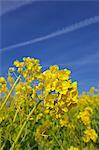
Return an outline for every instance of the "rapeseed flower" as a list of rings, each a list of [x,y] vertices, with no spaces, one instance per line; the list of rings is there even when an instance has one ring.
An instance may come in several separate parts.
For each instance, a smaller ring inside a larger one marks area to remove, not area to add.
[[[10,67],[9,70],[9,72],[14,72],[15,70],[15,68],[14,67]]]
[[[9,75],[8,74],[8,79],[7,77],[8,82],[10,85],[11,87],[14,83],[14,78]]]
[[[67,149],[69,150],[79,150],[79,148],[72,146],[69,148]]]
[[[79,119],[81,119],[81,121],[82,121],[84,125],[88,125],[89,126],[91,121],[91,117],[92,109],[90,107],[86,107],[84,111],[79,113],[80,114],[76,117]]]
[[[0,94],[3,93],[7,93],[8,92],[7,83],[4,77],[0,77]]]
[[[96,142],[96,140],[98,136],[96,133],[97,132],[93,129],[89,128],[85,130],[84,133],[83,141],[86,143],[87,143],[91,140],[94,142]]]
[[[0,83],[2,84],[6,84],[6,81],[4,77],[0,77]]]

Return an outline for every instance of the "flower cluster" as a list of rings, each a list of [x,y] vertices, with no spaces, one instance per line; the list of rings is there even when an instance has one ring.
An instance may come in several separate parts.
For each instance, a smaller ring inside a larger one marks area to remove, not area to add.
[[[33,80],[37,79],[38,76],[41,72],[41,66],[39,64],[39,60],[33,58],[27,57],[28,58],[23,58],[23,61],[21,62],[17,61],[19,60],[14,61],[14,65],[18,68],[18,72],[25,78],[27,82],[31,83]]]
[[[8,89],[7,87],[7,83],[4,77],[0,77],[0,94],[3,93],[7,93]]]
[[[70,146],[72,147],[68,148],[68,150],[80,150],[76,147]]]
[[[86,107],[84,111],[79,113],[80,114],[76,117],[79,119],[81,119],[81,121],[82,121],[84,125],[89,126],[91,121],[92,108],[88,107]]]
[[[43,102],[45,110],[44,110],[46,114],[50,114],[53,117],[57,119],[59,119],[61,125],[63,126],[63,124],[66,125],[66,118],[64,115],[71,107],[77,104],[78,91],[77,90],[77,82],[72,82],[71,78],[70,77],[70,70],[65,69],[63,70],[59,70],[59,67],[56,65],[50,67],[49,70],[47,70],[43,72],[41,71],[41,67],[39,64],[39,60],[37,60],[27,57],[29,58],[23,58],[23,60],[24,61],[20,62],[18,60],[14,62],[14,65],[18,68],[18,72],[26,79],[25,83],[20,82],[16,87],[16,95],[21,98],[21,105],[23,100],[24,99],[28,99],[27,95],[31,95],[31,97],[33,100],[38,97],[38,98],[43,100]]]
[[[8,77],[7,80],[11,87],[12,87],[12,86],[14,83],[15,82],[13,77],[9,74],[8,73]]]
[[[58,66],[54,65],[56,66],[51,66],[50,69],[44,72],[43,73],[40,77],[40,79],[43,83],[43,95],[44,105],[46,109],[45,112],[49,114],[55,118],[58,119],[63,119],[62,116],[73,106],[77,104],[77,99],[78,93],[77,88],[77,84],[76,82],[72,82],[70,78],[70,71],[66,69],[62,70],[59,70]]]
[[[21,109],[22,110],[26,109],[26,106],[30,106],[33,105],[33,100],[31,100],[31,96],[33,91],[32,87],[28,84],[30,83],[24,82],[19,82],[16,87],[15,90],[15,106],[19,111]]]
[[[84,135],[83,139],[85,143],[87,143],[91,140],[94,142],[96,142],[97,137],[98,137],[94,129],[89,128],[84,131]]]

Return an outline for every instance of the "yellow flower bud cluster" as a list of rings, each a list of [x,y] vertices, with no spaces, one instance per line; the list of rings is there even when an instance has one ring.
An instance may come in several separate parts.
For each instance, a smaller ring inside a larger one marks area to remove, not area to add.
[[[94,129],[93,130],[91,126],[92,120],[91,116],[92,116],[94,112],[94,108],[99,106],[99,97],[98,93],[96,96],[94,93],[94,88],[92,87],[88,93],[84,93],[80,96],[79,97],[78,104],[78,108],[82,109],[84,110],[80,112],[77,117],[79,119],[83,122],[84,126],[85,127],[86,127],[84,131],[84,136],[82,138],[84,143],[88,143],[89,141],[91,144],[91,141],[96,142],[96,141],[98,137],[98,135]]]
[[[61,117],[60,121],[59,119],[61,127],[65,126],[66,128],[69,124],[69,117],[67,115],[63,115],[65,116]]]
[[[37,122],[43,117],[43,113],[39,113],[36,118],[36,122]]]
[[[98,105],[99,105],[99,93],[95,94],[96,93],[92,93],[93,91],[92,92],[93,88],[92,87],[88,93],[87,93],[82,92],[84,93],[80,96],[79,97],[78,106],[81,107],[82,105],[82,109],[83,108],[90,105],[90,107],[92,107]],[[91,91],[91,92],[90,92],[90,91]]]
[[[30,83],[24,82],[19,82],[16,87],[15,90],[15,99],[16,97],[15,101],[15,105],[17,109],[23,108],[23,110],[26,105],[28,106],[31,105],[31,95],[33,90],[32,87],[28,84]],[[33,100],[32,103],[33,105]]]
[[[96,140],[98,136],[95,131],[94,129],[89,128],[84,131],[84,135],[83,139],[85,143],[87,143],[91,140],[94,142],[96,142]]]
[[[16,95],[21,97],[22,96],[24,95],[24,97],[30,96],[31,92],[32,92],[32,88],[28,83],[24,82],[19,82],[19,83],[16,87]]]
[[[80,150],[76,147],[70,146],[72,147],[68,148],[68,150]]]
[[[15,68],[14,67],[10,67],[9,70],[9,72],[14,72],[15,70]]]
[[[92,108],[88,107],[86,107],[84,111],[79,113],[80,114],[76,117],[79,119],[81,119],[81,121],[82,121],[84,125],[89,126],[91,121]]]
[[[10,76],[12,75],[9,74],[7,79],[10,85],[11,86],[12,86],[14,82],[14,78]]]
[[[4,77],[0,77],[0,94],[3,93],[7,93],[8,89],[7,87],[7,83]]]
[[[39,64],[39,60],[33,58],[27,57],[28,58],[23,58],[23,61],[21,62],[20,63],[17,59],[14,63],[14,65],[18,68],[18,72],[22,75],[23,75],[23,76],[26,80],[26,81],[30,83],[34,80],[38,78],[37,77],[41,72],[41,66]]]

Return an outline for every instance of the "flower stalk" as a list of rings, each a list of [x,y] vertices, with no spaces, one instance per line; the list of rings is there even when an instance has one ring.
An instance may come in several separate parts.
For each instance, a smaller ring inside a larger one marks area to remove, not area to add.
[[[51,130],[51,134],[59,146],[60,148],[60,150],[64,150],[63,146],[62,145],[53,132]]]
[[[5,99],[0,108],[0,112],[1,111],[7,102],[15,87],[19,80],[20,80],[21,76],[20,74],[14,83],[11,89]]]
[[[31,111],[27,117],[26,121],[24,122],[15,140],[13,144],[10,149],[11,150],[13,150],[21,135],[29,119],[37,107],[41,102],[43,100],[41,100],[37,103],[36,104]]]

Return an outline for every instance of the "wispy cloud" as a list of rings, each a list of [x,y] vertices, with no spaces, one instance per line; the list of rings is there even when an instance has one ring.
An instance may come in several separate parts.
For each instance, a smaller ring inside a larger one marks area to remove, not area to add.
[[[93,63],[99,63],[99,50],[97,53],[89,55],[78,60],[74,62],[71,62],[72,65],[76,65],[80,66]]]
[[[98,63],[99,65],[99,52],[94,53],[96,54],[92,54],[85,57],[82,57],[82,58],[75,61],[70,61],[69,63],[69,61],[65,63],[57,63],[57,65],[59,65],[61,67],[69,67],[67,66],[78,67],[76,68],[89,64],[93,64]],[[44,63],[43,68],[47,68],[51,66],[49,65],[55,65],[53,64],[45,64]],[[57,62],[58,62],[58,61],[57,60]]]
[[[95,16],[84,20],[71,25],[63,28],[62,29],[55,32],[53,32],[47,35],[32,39],[32,40],[27,41],[16,44],[3,48],[0,49],[0,50],[4,50],[2,51],[7,50],[8,50],[20,47],[31,44],[39,42],[53,38],[61,35],[66,34],[73,31],[83,28],[92,24],[99,23],[99,16]]]
[[[15,1],[10,0],[6,1],[8,0],[0,0],[0,7],[1,5],[0,16],[1,16],[5,14],[15,10],[18,9],[18,8],[23,6],[36,0],[13,0]]]

